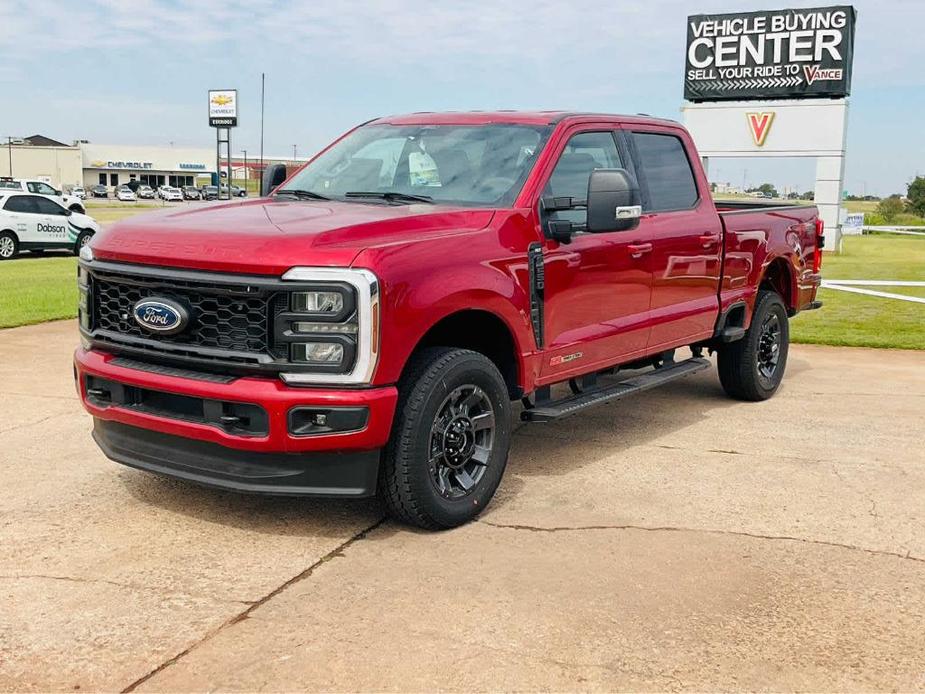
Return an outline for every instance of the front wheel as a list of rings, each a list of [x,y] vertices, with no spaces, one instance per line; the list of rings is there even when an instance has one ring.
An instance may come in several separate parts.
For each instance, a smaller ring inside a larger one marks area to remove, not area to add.
[[[758,294],[750,326],[744,337],[735,342],[724,345],[718,350],[718,369],[721,383],[727,394],[734,398],[749,401],[759,401],[768,399],[777,391],[785,371],[789,347],[789,323],[786,309],[780,296],[775,291],[761,290]]]
[[[81,249],[89,243],[93,236],[93,231],[83,231],[76,240],[73,250],[74,255],[78,255],[79,256]]]
[[[483,355],[469,350],[439,347],[423,350],[414,356],[399,384],[399,399],[391,436],[384,455],[380,473],[380,492],[391,514],[401,521],[427,529],[444,529],[458,526],[475,518],[490,502],[499,484],[507,462],[511,436],[511,407],[507,387],[497,367]]]

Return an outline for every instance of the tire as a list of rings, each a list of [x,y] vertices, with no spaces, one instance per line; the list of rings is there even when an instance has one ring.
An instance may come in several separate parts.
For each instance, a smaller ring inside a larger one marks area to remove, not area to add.
[[[82,247],[88,243],[92,238],[95,232],[89,231],[83,231],[77,238],[73,249],[73,253],[78,256]]]
[[[777,391],[785,372],[789,346],[789,324],[786,308],[780,296],[775,291],[759,290],[750,326],[744,337],[735,342],[723,345],[718,351],[718,370],[721,383],[726,393],[733,398],[746,401],[761,401],[770,398]]]
[[[19,250],[19,244],[17,236],[10,231],[0,232],[0,261],[4,260],[8,260],[16,256]]]
[[[480,353],[462,349],[439,347],[426,349],[413,356],[399,384],[399,397],[393,428],[380,468],[379,491],[391,515],[402,522],[426,529],[446,529],[461,525],[477,517],[490,502],[501,480],[508,458],[512,427],[509,394],[503,378],[495,365]]]

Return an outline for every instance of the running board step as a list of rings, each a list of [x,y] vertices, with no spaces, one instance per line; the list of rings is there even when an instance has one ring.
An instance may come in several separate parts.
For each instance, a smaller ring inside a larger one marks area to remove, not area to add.
[[[627,396],[654,388],[677,379],[690,375],[710,367],[711,363],[705,358],[693,358],[680,362],[666,365],[638,376],[630,378],[615,384],[601,387],[588,392],[570,396],[556,401],[543,402],[532,408],[523,410],[521,416],[522,421],[537,422],[551,421],[573,415],[586,408],[620,399]]]

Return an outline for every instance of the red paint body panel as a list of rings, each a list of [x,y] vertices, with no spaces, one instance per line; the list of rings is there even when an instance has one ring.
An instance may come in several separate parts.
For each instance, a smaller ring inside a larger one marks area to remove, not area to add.
[[[351,267],[372,270],[380,282],[380,353],[377,368],[368,389],[298,388],[265,378],[241,378],[229,384],[208,383],[132,370],[113,365],[108,355],[77,350],[76,369],[122,382],[175,393],[261,404],[271,415],[270,435],[260,438],[233,436],[217,429],[114,408],[98,409],[81,396],[93,416],[242,449],[261,451],[358,450],[382,447],[387,441],[397,399],[396,383],[421,338],[441,319],[461,311],[477,310],[493,315],[507,327],[513,340],[519,385],[525,393],[546,384],[711,338],[720,312],[741,301],[750,311],[759,286],[771,269],[786,278],[782,292],[794,312],[812,303],[820,278],[812,272],[816,212],[813,207],[717,211],[695,149],[686,131],[676,123],[651,118],[536,112],[472,113],[394,115],[374,122],[397,124],[459,124],[512,123],[548,125],[553,130],[511,208],[486,209],[263,199],[221,203],[136,217],[116,224],[99,234],[91,243],[96,258],[118,262],[235,273],[279,276],[293,266]],[[571,132],[602,129],[665,132],[681,137],[693,167],[701,200],[690,210],[644,214],[638,229],[619,233],[579,235],[566,245],[544,237],[538,210],[539,197]],[[285,413],[294,403],[370,406],[370,423],[363,432],[298,439],[286,434]],[[531,322],[527,253],[529,245],[541,243],[545,262],[545,346],[538,347]]]
[[[78,378],[78,390],[86,410],[95,417],[170,434],[203,440],[236,449],[269,452],[296,452],[342,450],[368,450],[382,448],[388,439],[397,397],[397,389],[393,387],[360,390],[291,388],[277,380],[257,378],[240,378],[226,385],[141,371],[112,364],[112,356],[78,348],[73,359],[78,375],[88,374],[100,376],[126,384],[185,396],[258,404],[268,412],[270,423],[268,436],[236,436],[212,426],[161,417],[114,406],[101,408],[88,401],[83,378]],[[294,406],[367,407],[371,410],[366,428],[357,432],[299,437],[288,435],[286,424],[287,413]]]

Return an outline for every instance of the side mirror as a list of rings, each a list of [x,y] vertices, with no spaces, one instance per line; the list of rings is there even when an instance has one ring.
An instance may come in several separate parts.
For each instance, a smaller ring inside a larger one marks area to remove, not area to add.
[[[642,213],[640,192],[637,182],[626,169],[597,169],[592,172],[589,179],[587,202],[587,231],[591,233],[600,233],[631,230],[637,227]]]
[[[261,182],[261,196],[266,197],[278,186],[285,181],[288,175],[285,165],[279,164],[274,164],[269,166],[264,170]]]

